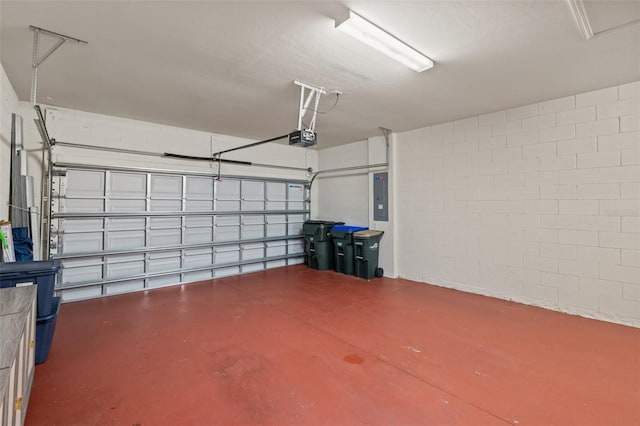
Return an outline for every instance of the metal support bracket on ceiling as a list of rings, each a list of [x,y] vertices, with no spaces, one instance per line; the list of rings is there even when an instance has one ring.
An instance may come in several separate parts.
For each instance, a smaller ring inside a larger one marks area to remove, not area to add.
[[[30,24],[29,29],[34,32],[33,41],[32,68],[31,102],[34,106],[36,104],[37,96],[38,71],[38,67],[61,46],[67,41],[83,44],[88,44],[88,42],[72,37],[31,25]],[[54,45],[48,50],[44,54],[40,55],[39,48],[40,33],[53,37],[57,39]]]
[[[315,131],[316,118],[318,110],[319,101],[322,94],[326,94],[325,88],[313,86],[296,80],[293,83],[300,86],[300,99],[298,121],[296,129],[299,130],[303,130],[304,121],[303,121],[305,116],[308,111],[312,111],[312,117],[307,130]],[[312,101],[315,103],[313,109],[308,109]]]

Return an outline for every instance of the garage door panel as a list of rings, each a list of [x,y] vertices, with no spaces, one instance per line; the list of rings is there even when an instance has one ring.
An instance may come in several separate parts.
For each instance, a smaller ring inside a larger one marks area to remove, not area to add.
[[[151,175],[151,190],[150,192],[151,198],[168,198],[181,199],[182,195],[182,178],[178,176],[173,176]]]
[[[171,229],[151,229],[149,232],[149,247],[161,247],[179,245],[181,242],[182,234],[180,228],[175,228]]]
[[[181,217],[151,217],[149,220],[150,225],[150,229],[173,228],[180,227],[182,222]]]
[[[140,275],[144,273],[145,266],[144,261],[138,261],[136,262],[108,263],[106,268],[107,272],[107,278],[118,278],[136,275]]]
[[[109,233],[107,237],[107,248],[114,250],[135,249],[145,247],[145,231],[115,231]]]
[[[104,171],[68,170],[67,175],[65,193],[67,197],[95,197],[97,194],[104,195]]]
[[[264,270],[264,265],[261,263],[255,263],[257,264],[252,264],[242,265],[241,268],[241,273],[249,273]]]
[[[149,271],[147,272],[153,273],[169,271],[176,271],[180,269],[181,265],[181,260],[180,256],[174,256],[170,257],[162,257],[150,258],[148,263],[149,265]]]
[[[207,280],[212,278],[212,272],[209,270],[204,270],[202,271],[198,271],[188,272],[183,274],[183,281],[186,282],[202,281]]]
[[[242,216],[241,221],[242,224],[247,225],[255,225],[253,224],[263,225],[265,222],[264,216],[260,215],[245,215],[247,216]]]
[[[145,229],[145,218],[108,218],[107,221],[107,230],[114,230],[139,229]]]
[[[305,208],[305,203],[303,202],[288,202],[288,210],[304,210]]]
[[[264,201],[259,201],[243,200],[241,203],[241,210],[244,211],[256,211],[263,210],[264,208]]]
[[[175,284],[180,282],[180,277],[179,273],[174,275],[170,275],[153,277],[148,278],[148,288],[157,288],[175,285]]]
[[[213,200],[187,200],[186,203],[186,211],[204,212],[213,211]]]
[[[212,178],[187,177],[186,182],[186,195],[187,199],[205,199],[212,200],[214,191],[214,182]]]
[[[286,255],[287,251],[287,246],[286,242],[279,241],[277,242],[266,242],[266,257],[270,257],[281,256]]]
[[[265,248],[264,244],[260,243],[254,244],[246,244],[241,246],[242,259],[243,261],[260,259],[265,257]]]
[[[186,217],[185,219],[185,223],[186,227],[203,227],[210,226],[214,223],[211,216],[193,216],[191,217]]]
[[[264,189],[265,191],[265,186],[263,182],[255,181],[243,180],[241,186],[241,191],[242,199],[247,200],[264,200],[265,196]]]
[[[219,216],[215,217],[214,222],[216,226],[238,225],[240,225],[241,221],[239,216],[233,215],[235,216]]]
[[[213,264],[213,250],[209,249],[203,252],[201,250],[200,252],[191,250],[185,252],[184,264],[183,266],[187,269],[201,267],[209,266]]]
[[[89,282],[103,279],[103,270],[102,265],[87,265],[89,266],[67,267],[63,268],[62,273],[62,287],[66,284],[81,282]]]
[[[238,200],[217,200],[216,203],[216,210],[221,211],[219,212],[232,211],[239,211],[240,209],[240,201]]]
[[[280,182],[266,182],[266,199],[269,201],[286,201],[287,193],[287,187],[286,183]]]
[[[114,212],[142,212],[146,210],[146,204],[145,200],[125,199],[110,199],[107,204],[107,211]]]
[[[298,235],[302,235],[303,231],[303,223],[292,223],[288,224],[288,235],[294,236]]]
[[[185,244],[191,244],[204,243],[213,241],[213,227],[199,227],[195,228],[185,228]]]
[[[154,199],[150,199],[150,210],[154,212],[158,211],[171,212],[177,212],[182,210],[182,204],[181,200]]]
[[[288,184],[288,192],[287,199],[290,201],[303,201],[304,199],[304,186],[301,184],[290,184],[292,183]]]
[[[63,291],[61,291],[62,301],[64,302],[68,302],[77,300],[81,300],[98,297],[102,296],[102,288],[96,285],[82,288],[66,289]]]
[[[266,269],[270,269],[275,268],[282,267],[287,265],[287,263],[286,259],[283,259],[279,260],[266,262]]]
[[[103,249],[103,232],[87,232],[85,233],[66,234],[62,235],[62,241],[63,253],[82,253],[99,251]]]
[[[244,225],[242,229],[242,240],[263,238],[265,229],[264,225],[260,224],[261,225]]]
[[[110,264],[115,263],[133,262],[144,261],[145,259],[145,255],[144,253],[140,253],[138,254],[113,255],[108,257],[108,261]]]
[[[240,200],[240,181],[231,179],[222,179],[224,180],[216,181],[215,184],[216,198],[219,200]]]
[[[64,229],[65,232],[87,232],[101,230],[103,225],[103,219],[62,219],[61,229]]]
[[[72,213],[95,213],[104,211],[104,199],[70,199],[68,198],[63,201],[61,211]]]
[[[293,240],[288,242],[288,253],[291,254],[299,254],[304,253],[304,242],[296,240]]]
[[[284,235],[286,235],[287,231],[287,225],[284,223],[280,224],[271,224],[267,225],[266,230],[266,237],[276,237]]]
[[[266,210],[273,211],[281,211],[286,209],[287,205],[286,201],[267,201],[266,206]]]
[[[214,271],[214,275],[217,279],[218,278],[229,276],[238,275],[240,272],[240,268],[237,266],[234,267],[231,267],[221,268]]]
[[[109,175],[109,183],[110,183],[108,195],[113,198],[132,198],[137,199],[144,198],[146,194],[146,182],[147,178],[146,174],[112,172]]]
[[[240,246],[229,246],[227,247],[219,247],[214,249],[214,260],[216,265],[222,265],[241,261],[240,260]]]
[[[144,280],[131,280],[133,281],[128,281],[106,284],[105,286],[106,294],[110,295],[117,294],[127,293],[144,289]]]
[[[214,230],[214,236],[213,241],[218,242],[236,241],[240,239],[240,226],[216,226]]]

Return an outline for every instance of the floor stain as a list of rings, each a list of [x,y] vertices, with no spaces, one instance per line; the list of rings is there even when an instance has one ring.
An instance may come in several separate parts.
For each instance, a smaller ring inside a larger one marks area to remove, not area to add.
[[[347,354],[349,355],[345,355],[343,359],[347,362],[353,364],[361,364],[364,362],[364,358],[361,356],[357,354]]]

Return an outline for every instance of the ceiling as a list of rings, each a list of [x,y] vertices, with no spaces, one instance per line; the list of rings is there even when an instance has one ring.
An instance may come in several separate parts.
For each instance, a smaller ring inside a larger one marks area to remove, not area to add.
[[[602,32],[589,40],[582,39],[567,1],[463,1],[376,2],[170,1],[1,1],[0,6],[0,59],[21,100],[29,100],[31,73],[32,34],[27,25],[33,25],[88,41],[88,45],[65,44],[40,66],[38,101],[64,107],[261,140],[290,132],[297,124],[299,88],[292,83],[294,79],[344,93],[331,113],[317,116],[318,148],[356,141],[381,134],[379,127],[402,131],[627,82],[640,79],[640,24],[631,22],[640,17],[640,1],[584,1],[598,32],[626,23],[617,29]],[[435,68],[418,74],[333,28],[335,18],[343,16],[348,6],[435,60]],[[336,97],[327,94],[322,97],[319,110],[330,109]],[[41,36],[41,53],[55,40]]]

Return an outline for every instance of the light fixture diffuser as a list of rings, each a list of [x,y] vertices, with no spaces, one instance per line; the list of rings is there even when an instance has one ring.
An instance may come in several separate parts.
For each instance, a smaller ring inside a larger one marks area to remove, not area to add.
[[[336,28],[355,38],[395,60],[418,72],[424,71],[433,67],[433,61],[423,54],[355,12],[349,10],[348,17],[343,21],[339,23],[336,20]]]

